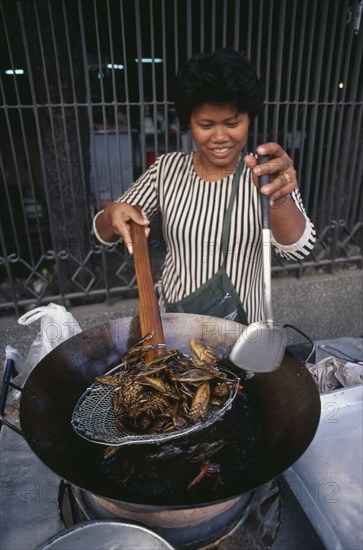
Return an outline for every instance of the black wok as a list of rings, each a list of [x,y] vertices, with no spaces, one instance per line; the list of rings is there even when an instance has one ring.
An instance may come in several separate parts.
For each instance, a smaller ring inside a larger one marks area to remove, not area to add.
[[[100,470],[100,460],[103,450],[102,446],[88,442],[76,435],[71,426],[71,416],[78,399],[95,378],[119,363],[121,355],[140,338],[138,318],[122,318],[112,322],[86,330],[63,343],[46,356],[33,370],[25,383],[20,402],[20,421],[23,434],[30,447],[46,466],[63,479],[84,490],[108,499],[112,499],[136,507],[141,505],[174,508],[183,508],[186,503],[174,494],[163,503],[147,496],[143,502],[125,493]],[[290,353],[286,351],[281,367],[272,373],[256,374],[248,382],[248,390],[258,401],[262,409],[266,430],[266,450],[247,472],[245,477],[226,492],[219,500],[230,499],[250,490],[276,477],[295,462],[307,448],[313,438],[319,422],[320,412],[320,397],[314,381],[305,367]],[[189,352],[189,338],[202,338],[227,359],[231,349],[244,326],[232,322],[211,317],[187,314],[164,314],[162,318],[167,348],[176,348],[183,352]],[[212,492],[192,506],[205,506],[217,501]]]

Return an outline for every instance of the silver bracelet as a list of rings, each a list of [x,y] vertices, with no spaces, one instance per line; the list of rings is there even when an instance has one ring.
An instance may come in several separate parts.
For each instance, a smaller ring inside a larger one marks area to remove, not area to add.
[[[104,241],[100,236],[97,230],[96,225],[96,220],[98,216],[104,212],[104,210],[100,210],[94,217],[93,220],[92,229],[93,227],[93,232],[96,237],[100,243],[104,245],[109,246],[116,244],[122,241],[122,238],[118,239],[117,241],[111,242]]]

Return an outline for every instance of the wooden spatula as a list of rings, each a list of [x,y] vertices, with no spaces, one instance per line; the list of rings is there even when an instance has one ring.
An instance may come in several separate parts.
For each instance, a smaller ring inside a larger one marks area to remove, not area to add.
[[[139,313],[141,333],[142,337],[153,331],[153,336],[145,342],[145,345],[150,345],[165,344],[165,340],[158,302],[154,289],[149,253],[145,231],[145,227],[130,220],[130,230],[133,248],[133,254],[139,297]],[[166,349],[150,350],[146,356],[146,362],[149,362],[155,358],[166,353]],[[137,205],[135,208],[141,213],[141,208]]]

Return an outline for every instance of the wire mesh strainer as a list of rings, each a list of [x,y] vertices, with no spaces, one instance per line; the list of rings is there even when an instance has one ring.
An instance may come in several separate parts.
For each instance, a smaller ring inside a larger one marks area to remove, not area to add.
[[[179,430],[158,434],[132,435],[119,430],[116,425],[117,417],[112,405],[112,397],[114,386],[105,385],[95,381],[83,394],[79,400],[73,412],[71,423],[76,433],[83,438],[96,443],[112,446],[161,443],[184,437],[192,433],[206,428],[223,417],[226,412],[230,409],[238,391],[239,383],[239,378],[223,367],[218,367],[225,375],[230,389],[229,394],[224,404],[219,408],[210,406],[203,421]],[[106,373],[110,374],[121,368],[122,364]]]

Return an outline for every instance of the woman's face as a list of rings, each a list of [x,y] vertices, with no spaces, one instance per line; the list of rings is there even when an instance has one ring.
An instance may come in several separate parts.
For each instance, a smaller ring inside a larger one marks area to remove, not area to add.
[[[191,117],[190,126],[194,140],[200,154],[200,160],[206,169],[209,167],[218,169],[225,168],[227,173],[234,170],[241,151],[245,145],[247,139],[250,119],[247,113],[238,113],[235,106],[228,104],[223,105],[203,104],[194,109]]]

